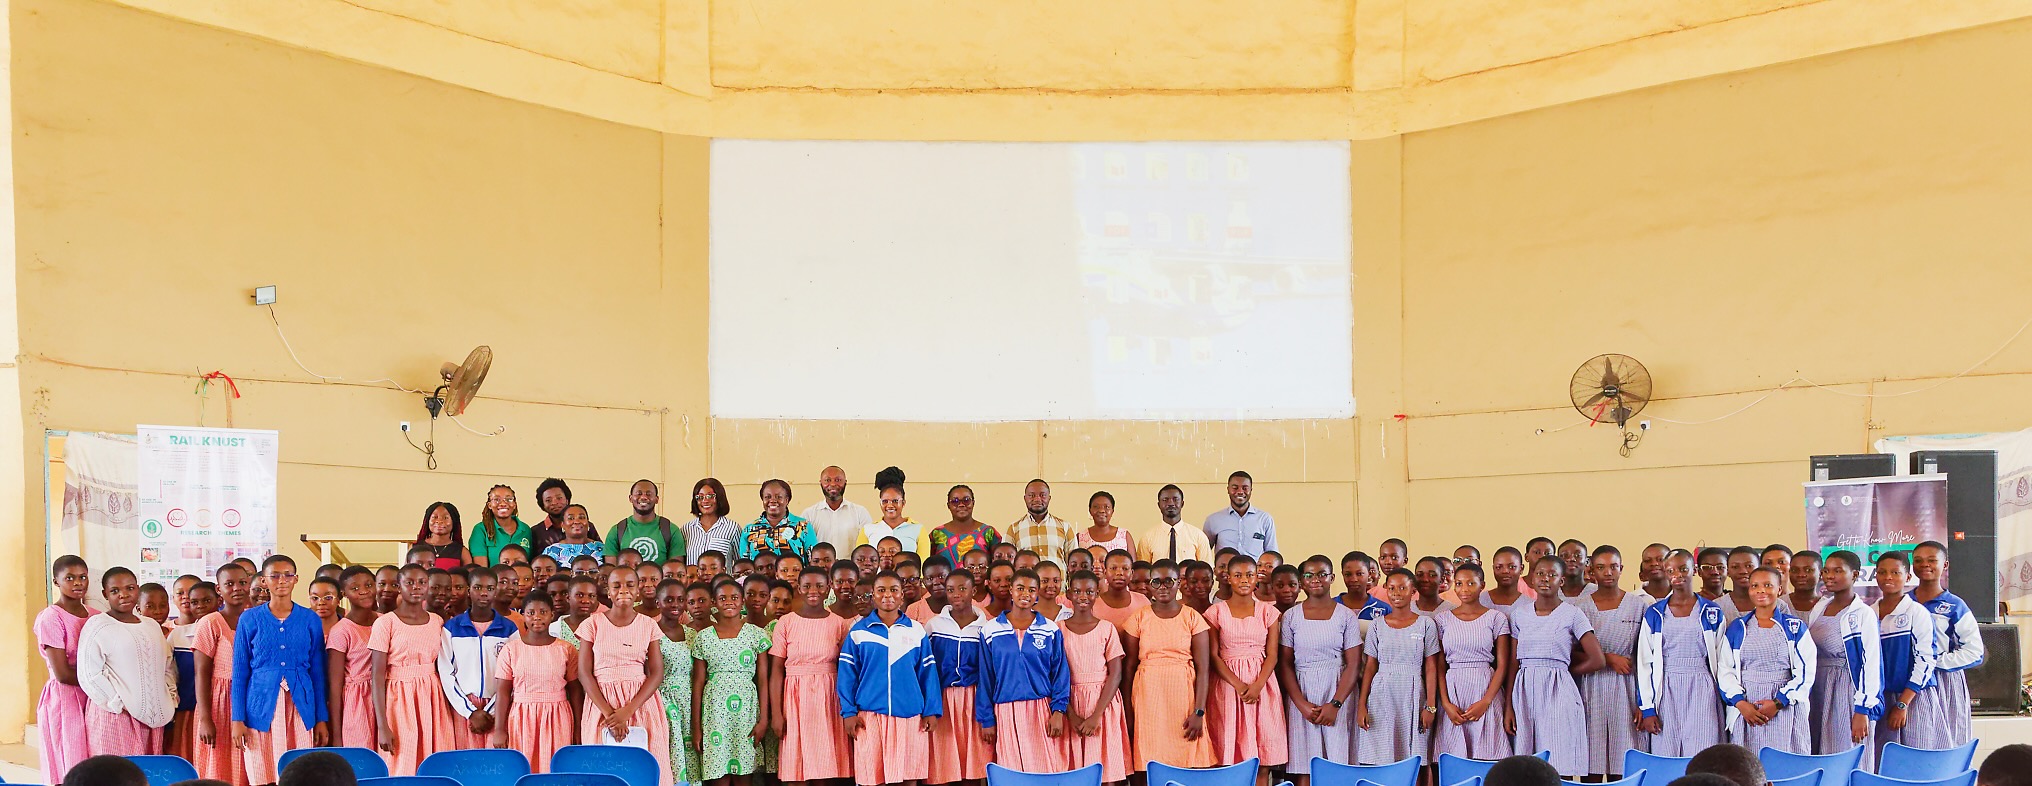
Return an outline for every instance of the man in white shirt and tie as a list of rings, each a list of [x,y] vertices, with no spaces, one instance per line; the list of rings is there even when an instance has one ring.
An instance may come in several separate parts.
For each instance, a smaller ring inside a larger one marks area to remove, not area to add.
[[[804,510],[801,515],[810,523],[818,541],[832,545],[836,552],[843,553],[854,547],[860,534],[873,520],[868,510],[859,504],[844,499],[847,478],[842,468],[828,465],[821,473],[819,482],[823,499]]]
[[[1167,484],[1158,491],[1157,502],[1162,522],[1135,538],[1138,559],[1149,562],[1165,559],[1180,563],[1190,559],[1211,563],[1216,556],[1202,528],[1182,522],[1183,491],[1176,485]]]
[[[1235,471],[1228,479],[1227,491],[1230,505],[1208,516],[1204,524],[1205,534],[1215,549],[1234,548],[1240,553],[1259,559],[1266,550],[1278,550],[1274,522],[1270,514],[1251,505],[1253,479],[1246,471]]]

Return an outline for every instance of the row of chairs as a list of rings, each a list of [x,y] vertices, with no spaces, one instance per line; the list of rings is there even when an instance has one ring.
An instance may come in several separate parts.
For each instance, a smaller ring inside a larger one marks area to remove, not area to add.
[[[334,753],[349,763],[362,786],[592,786],[658,786],[660,765],[648,751],[626,746],[576,745],[560,748],[552,758],[550,773],[532,774],[529,760],[519,751],[503,749],[480,749],[438,752],[422,761],[415,776],[390,776],[385,761],[377,752],[365,748],[331,747],[286,751],[278,760],[278,768],[285,768],[298,757],[317,751]],[[192,764],[178,756],[137,756],[128,758],[140,766],[152,786],[163,786],[198,777]]]
[[[1863,749],[1859,746],[1838,754],[1801,755],[1764,747],[1758,755],[1772,786],[1973,786],[1976,772],[1971,768],[1976,741],[1947,750],[1918,749],[1891,742],[1882,750],[1877,774],[1858,770]],[[1416,786],[1423,760],[1417,757],[1385,765],[1348,765],[1315,758],[1311,762],[1311,776],[1323,786]],[[1148,782],[1170,786],[1254,786],[1259,764],[1253,759],[1229,766],[1203,769],[1179,768],[1152,762]],[[1684,775],[1691,757],[1668,757],[1630,749],[1625,754],[1622,779],[1601,786],[1663,786]],[[1099,786],[1101,774],[1098,765],[1064,773],[1040,774],[1025,773],[989,764],[990,786]],[[1463,758],[1443,753],[1437,757],[1438,783],[1450,786],[1479,786],[1494,762]],[[1550,752],[1540,751],[1536,756],[1548,760]]]

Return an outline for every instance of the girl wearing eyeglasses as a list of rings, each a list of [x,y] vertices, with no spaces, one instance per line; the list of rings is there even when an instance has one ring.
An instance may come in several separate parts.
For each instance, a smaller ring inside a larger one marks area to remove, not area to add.
[[[1326,555],[1313,555],[1298,566],[1299,581],[1306,598],[1282,614],[1279,627],[1280,655],[1277,671],[1287,701],[1286,714],[1289,762],[1287,773],[1298,786],[1307,786],[1312,758],[1317,757],[1337,763],[1349,764],[1355,716],[1355,709],[1345,707],[1354,692],[1362,655],[1363,639],[1356,614],[1332,596],[1334,564]]]

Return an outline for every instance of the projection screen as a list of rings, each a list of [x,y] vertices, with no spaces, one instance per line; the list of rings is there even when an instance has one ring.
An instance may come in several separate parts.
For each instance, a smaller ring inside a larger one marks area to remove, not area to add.
[[[1190,143],[949,143],[714,140],[710,153],[710,410],[716,417],[952,421],[1101,419],[1208,420],[1352,417],[1349,167],[1346,142]]]

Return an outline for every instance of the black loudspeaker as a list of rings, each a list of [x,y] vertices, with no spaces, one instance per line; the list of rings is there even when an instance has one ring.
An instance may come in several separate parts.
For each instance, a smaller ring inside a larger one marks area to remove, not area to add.
[[[1966,671],[1972,713],[1979,716],[2015,716],[2020,705],[2021,665],[2018,628],[2013,624],[1984,624],[1980,626],[1985,652],[1985,662]]]
[[[1947,543],[1949,551],[1948,589],[1968,603],[1980,622],[1995,622],[1997,618],[1997,552],[1996,529],[1997,462],[1995,450],[1975,451],[1916,451],[1911,454],[1909,471],[1914,474],[1947,474]]]
[[[1889,476],[1897,475],[1895,454],[1847,454],[1843,455],[1819,455],[1811,457],[1809,481],[1820,481]]]

